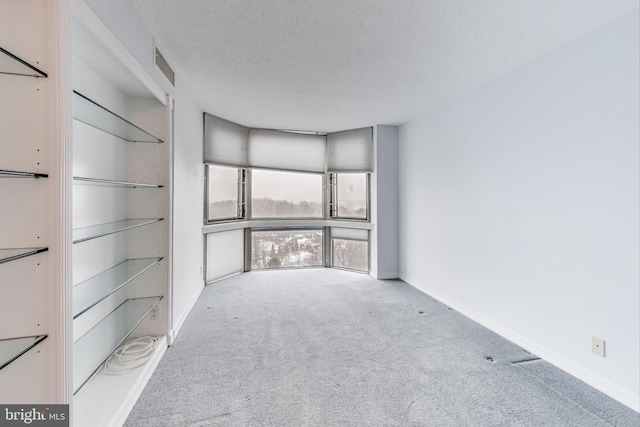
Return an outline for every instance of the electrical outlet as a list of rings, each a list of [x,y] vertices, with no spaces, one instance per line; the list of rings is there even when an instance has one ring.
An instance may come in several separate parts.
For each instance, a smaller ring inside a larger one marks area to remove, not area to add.
[[[592,351],[593,353],[602,357],[606,357],[605,354],[605,340],[595,337],[592,336]]]
[[[157,320],[159,316],[158,317],[159,307],[155,306],[151,311],[149,317],[150,320]]]

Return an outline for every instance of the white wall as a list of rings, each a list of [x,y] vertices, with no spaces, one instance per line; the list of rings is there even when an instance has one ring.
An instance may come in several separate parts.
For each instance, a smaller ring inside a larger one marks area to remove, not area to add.
[[[503,76],[439,110],[411,121],[400,128],[400,273],[406,281],[639,411],[640,310],[639,277],[639,49],[638,10]],[[602,358],[591,353],[591,335],[606,339],[607,358]]]
[[[203,268],[204,264],[202,227],[204,203],[204,168],[202,161],[203,126],[202,122],[203,112],[195,103],[192,97],[178,81],[175,93],[174,183],[173,284],[173,301],[174,327],[177,333],[204,286]]]
[[[86,0],[94,12],[147,71],[175,101],[174,144],[174,173],[173,192],[174,204],[173,219],[174,223],[173,238],[173,329],[177,333],[204,285],[203,272],[203,238],[201,229],[203,220],[204,170],[202,163],[202,146],[203,136],[202,111],[185,85],[178,70],[176,70],[176,87],[170,84],[154,63],[154,41],[153,36],[130,0],[113,0],[108,2],[97,0]],[[171,57],[166,58],[171,65]]]
[[[383,126],[379,125],[374,127],[374,150],[375,170],[371,177],[371,221],[374,225],[371,235],[371,245],[370,249],[371,263],[371,275],[378,279],[399,278],[398,239],[398,217],[399,213],[398,202],[398,126]]]

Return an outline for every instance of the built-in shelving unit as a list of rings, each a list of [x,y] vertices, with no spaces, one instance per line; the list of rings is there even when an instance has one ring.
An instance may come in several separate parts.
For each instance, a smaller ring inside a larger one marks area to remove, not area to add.
[[[102,317],[74,343],[73,392],[77,393],[91,378],[99,372],[102,365],[110,356],[134,331],[144,320],[150,311],[159,304],[164,295],[158,295],[142,298],[127,298],[130,293],[127,286],[162,261],[161,257],[127,259],[108,268],[74,286],[72,303],[74,323],[79,321],[85,331],[83,315],[94,318],[105,312],[101,305],[111,306],[116,301],[122,301],[115,309]],[[121,143],[149,142],[162,143],[162,140],[82,94],[74,91],[74,120],[85,124],[99,131],[117,138],[104,140],[112,147],[112,153],[107,156],[113,162],[111,174],[117,174],[120,163],[128,164],[130,173],[136,171],[135,156],[119,157],[126,154],[128,150]],[[73,229],[73,244],[77,244],[160,222],[164,218],[128,218]],[[75,185],[122,188],[127,191],[140,188],[162,190],[165,185],[82,176],[74,176]],[[136,203],[136,197],[129,193],[110,196],[116,200],[115,208],[111,202],[106,206],[95,206],[96,210],[111,216],[122,215],[121,207],[125,206],[127,211],[131,211],[128,206]],[[102,262],[97,258],[93,260],[89,259],[90,265],[81,266],[92,270],[101,268]],[[89,204],[96,199],[100,205],[100,196],[91,196],[91,192],[78,194],[81,199],[86,198]],[[102,160],[85,153],[80,163],[102,162]],[[126,244],[110,248],[125,255],[131,250]],[[77,133],[75,144],[89,144],[89,140],[82,140],[82,133]],[[99,314],[91,314],[95,310]]]
[[[94,127],[129,142],[138,142],[161,143],[164,141],[123,118],[78,92],[74,91],[74,119]]]
[[[146,218],[144,219],[127,219],[113,222],[75,229],[73,231],[73,243],[80,243],[89,240],[129,230],[135,228],[151,224],[162,220],[162,218]]]
[[[73,347],[74,359],[74,369],[73,389],[76,394],[84,384],[99,370],[102,365],[110,356],[131,334],[135,329],[159,303],[162,296],[126,300],[88,332],[75,342]]]
[[[169,319],[170,267],[171,179],[171,144],[170,103],[164,92],[84,3],[75,0],[72,4],[73,20],[73,61],[71,98],[73,123],[73,229],[72,233],[73,271],[71,308],[73,329],[72,385],[75,425],[119,425],[141,391],[166,348],[171,333]],[[154,336],[160,344],[148,363],[123,376],[108,375],[103,372],[104,363],[125,341],[142,336]]]
[[[141,282],[152,268],[160,264],[166,253],[154,257],[134,258],[128,256],[134,245],[129,243],[126,237],[122,242],[113,246],[107,242],[94,246],[95,255],[83,256],[84,266],[74,262],[74,269],[94,271],[98,273],[74,286],[72,303],[74,324],[82,331],[88,331],[74,341],[73,391],[75,395],[99,372],[103,364],[110,356],[136,329],[163,298],[163,294],[134,299],[128,296],[149,293],[142,284],[136,290],[134,284]],[[144,149],[140,152],[131,149],[137,142],[162,143],[161,139],[79,92],[73,91],[73,121],[85,124],[90,128],[79,126],[74,135],[74,144],[81,149],[82,144],[91,144],[95,136],[105,145],[97,148],[104,153],[104,158],[93,154],[91,150],[78,149],[79,164],[97,166],[84,168],[89,172],[99,168],[110,176],[146,174],[150,171],[139,170],[138,162],[145,167],[163,167],[146,159]],[[95,176],[74,176],[74,189],[83,212],[95,210],[95,220],[91,219],[91,213],[83,220],[94,224],[73,229],[73,245],[77,244],[161,222],[165,218],[117,218],[123,215],[137,215],[138,210],[153,209],[159,213],[166,211],[166,206],[158,205],[158,201],[140,201],[140,196],[129,192],[138,189],[148,189],[152,191],[163,191],[164,185],[160,183],[147,183],[124,179],[106,179]],[[120,262],[110,261],[105,270],[100,245],[126,259]],[[145,246],[144,239],[158,239],[152,234],[164,231],[156,229],[147,230],[137,243]],[[95,80],[100,84],[104,84],[100,76],[84,70],[86,78]],[[125,193],[100,193],[104,187],[120,188]],[[117,97],[121,97],[116,86],[112,88]],[[102,223],[105,217],[117,220]],[[156,248],[147,245],[147,253]],[[116,303],[118,308],[109,310]],[[112,136],[104,138],[100,133]],[[97,187],[94,191],[86,187]],[[79,186],[84,186],[82,193]]]
[[[47,174],[31,172],[16,171],[4,170],[0,170],[0,178],[45,178],[49,176]]]
[[[0,214],[0,402],[7,404],[30,402],[49,402],[61,388],[53,379],[59,371],[52,361],[57,359],[56,349],[62,342],[58,326],[62,288],[60,257],[61,238],[56,232],[64,228],[60,223],[61,201],[52,195],[62,193],[60,179],[46,179],[53,171],[57,174],[61,169],[58,155],[64,143],[58,132],[55,113],[58,70],[54,50],[57,28],[48,3],[36,0],[23,0],[16,2],[3,2],[0,17],[0,111],[0,191],[2,207]],[[49,70],[53,79],[44,70]]]
[[[0,192],[4,204],[0,214],[0,401],[4,404],[71,404],[72,425],[121,425],[173,337],[170,320],[171,275],[172,101],[165,91],[82,0],[61,1],[23,0],[7,2],[0,14],[0,129]],[[100,367],[128,339],[142,336],[156,336],[154,352],[147,363],[122,376],[104,375]]]
[[[74,290],[73,311],[73,317],[76,318],[98,303],[103,300],[158,263],[163,258],[145,258],[141,259],[128,259],[105,271],[75,286]]]
[[[0,73],[24,76],[41,77],[47,77],[47,74],[8,51],[0,47]]]
[[[39,336],[35,336],[5,339],[0,339],[0,370],[4,368],[12,362],[44,340],[48,336],[44,335]]]
[[[30,256],[47,251],[49,249],[45,247],[41,248],[6,248],[0,249],[0,264],[12,261]]]

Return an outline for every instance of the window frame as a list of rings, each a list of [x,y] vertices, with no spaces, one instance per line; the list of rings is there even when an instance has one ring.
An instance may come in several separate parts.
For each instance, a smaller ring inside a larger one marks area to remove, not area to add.
[[[361,240],[342,238],[331,237],[330,240],[331,246],[330,267],[332,268],[365,274],[369,274],[371,269],[371,261],[370,240]],[[367,255],[366,257],[367,261],[367,265],[366,270],[362,270],[340,266],[335,265],[334,241],[336,240],[349,241],[354,242],[358,242],[366,244],[367,248]]]
[[[326,175],[327,198],[326,207],[326,215],[328,220],[337,220],[355,222],[370,222],[371,218],[370,206],[371,200],[371,184],[371,172],[327,172]],[[365,218],[349,216],[342,216],[338,215],[338,207],[339,203],[338,192],[338,175],[346,175],[348,174],[352,175],[357,174],[364,174],[366,177],[366,183],[365,198],[366,196],[365,207],[366,211]]]
[[[205,178],[204,193],[204,214],[203,223],[207,225],[228,222],[245,221],[248,216],[248,208],[246,196],[249,185],[250,175],[248,169],[242,167],[227,165],[222,165],[209,163],[205,163],[204,178]],[[238,175],[237,184],[237,214],[234,218],[233,216],[220,218],[210,219],[209,182],[209,171],[211,167],[223,167],[237,170]]]
[[[366,239],[353,237],[336,237],[333,232],[332,227],[326,227],[324,245],[327,249],[326,250],[325,266],[331,268],[365,274],[370,274],[371,270],[371,230],[367,230],[367,235]],[[367,261],[367,271],[359,270],[335,265],[334,240],[338,240],[362,242],[367,244],[367,253],[366,257]],[[336,228],[345,228],[349,229],[348,225],[343,226],[339,226]]]
[[[336,226],[339,228],[350,228],[347,223],[371,223],[371,185],[372,173],[359,171],[349,172],[326,172],[322,174],[311,172],[263,168],[255,168],[209,163],[205,163],[205,192],[204,221],[205,225],[212,225],[237,222],[249,222],[254,221],[265,222],[274,221],[274,225],[262,225],[258,227],[253,227],[248,223],[244,228],[244,272],[253,270],[253,232],[272,232],[287,231],[294,232],[321,231],[321,244],[320,262],[314,265],[266,267],[257,270],[293,269],[327,267],[364,274],[371,274],[371,234],[365,239],[333,236],[332,227],[329,222],[320,227],[313,225],[295,225],[297,221],[339,221],[345,224]],[[320,175],[322,202],[321,216],[313,217],[254,217],[252,202],[253,174],[254,170],[299,174]],[[238,217],[209,219],[209,200],[210,168],[217,166],[235,169],[238,173],[237,188],[238,193],[237,206]],[[338,215],[339,200],[338,193],[338,181],[340,175],[355,175],[365,175],[366,218]],[[337,240],[348,240],[366,243],[367,248],[366,261],[366,271],[342,266],[336,266],[334,246]],[[292,221],[292,225],[283,225],[281,221]]]

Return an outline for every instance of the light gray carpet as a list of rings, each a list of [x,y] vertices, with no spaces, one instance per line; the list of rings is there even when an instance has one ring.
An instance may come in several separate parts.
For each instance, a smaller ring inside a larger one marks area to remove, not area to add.
[[[640,415],[543,361],[530,354],[401,281],[376,281],[365,275],[328,269],[250,272],[207,286],[173,346],[169,348],[127,421],[126,426],[608,426],[640,426]]]

